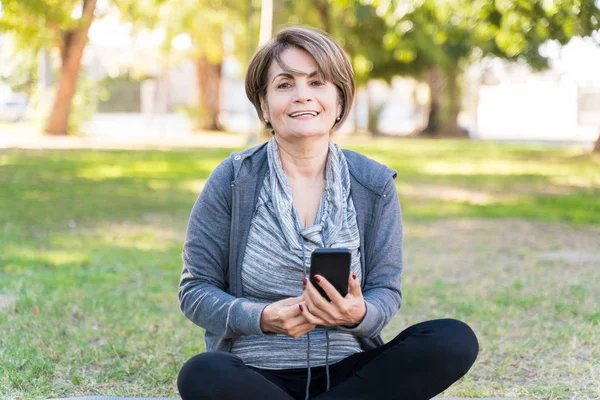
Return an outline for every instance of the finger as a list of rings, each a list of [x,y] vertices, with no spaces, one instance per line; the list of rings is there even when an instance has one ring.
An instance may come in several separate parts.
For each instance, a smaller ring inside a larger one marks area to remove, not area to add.
[[[327,322],[311,313],[308,309],[307,307],[303,307],[301,304],[299,308],[302,312],[302,314],[306,321],[307,321],[311,324],[316,325],[325,325],[328,323]]]
[[[302,313],[300,315],[290,320],[286,324],[287,328],[284,328],[286,334],[290,336],[297,337],[301,336],[301,335],[314,329],[316,325],[309,322],[307,320]]]
[[[362,297],[362,291],[359,283],[355,273],[352,272],[349,276],[348,282],[349,286],[349,294],[350,294],[354,297]]]
[[[292,331],[300,329],[298,328],[307,324],[311,324],[306,318],[303,314],[303,312],[299,310],[299,312],[298,316],[292,318],[287,322],[288,330]],[[306,309],[305,307],[302,308]]]
[[[320,300],[324,300],[320,293],[316,289],[311,283],[308,283],[304,290],[305,296],[305,300],[304,305],[307,310],[312,310],[311,313],[316,316],[321,318],[323,316],[324,312],[317,306],[315,302]]]
[[[303,301],[303,295],[300,295],[302,296],[288,298],[281,300],[275,303],[277,303],[286,306],[291,306],[296,305]]]
[[[320,318],[325,319],[326,316],[331,315],[335,307],[321,295],[311,282],[308,282],[306,286],[305,293],[305,300],[307,304],[309,311],[313,314]]]
[[[316,328],[316,326],[311,324],[306,324],[304,325],[303,325],[293,332],[290,333],[290,337],[291,336],[295,338],[298,338],[309,332],[310,332]]]
[[[301,312],[298,306],[298,305],[302,303],[297,303],[297,304],[282,306],[282,308],[280,311],[280,315],[283,320],[285,320],[299,316]]]
[[[298,316],[291,318],[287,319],[281,323],[280,328],[280,333],[283,333],[287,335],[293,335],[300,330],[302,326],[309,323],[299,310]]]
[[[308,287],[309,283],[305,286],[304,291],[304,297],[305,301],[300,305],[302,305],[306,308],[312,309],[316,308],[311,293],[315,288],[311,286],[312,290],[311,291]]]
[[[327,279],[320,275],[315,275],[315,280],[318,284],[325,292],[329,298],[335,305],[339,307],[343,301],[343,297],[341,295],[337,290]]]

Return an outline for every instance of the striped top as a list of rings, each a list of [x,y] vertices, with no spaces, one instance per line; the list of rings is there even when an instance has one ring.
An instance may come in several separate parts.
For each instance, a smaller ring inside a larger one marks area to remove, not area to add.
[[[355,209],[350,194],[350,176],[344,155],[336,145],[330,142],[326,166],[326,182],[314,225],[304,228],[293,202],[292,191],[283,170],[276,141],[273,137],[267,146],[269,169],[266,175],[252,220],[242,267],[242,289],[245,298],[267,303],[302,295],[302,278],[309,275],[310,257],[313,250],[320,247],[347,248],[352,252],[351,271],[355,273],[360,283],[362,279],[359,248],[360,241]],[[247,365],[265,369],[280,369],[307,367],[308,335],[310,335],[310,366],[322,366],[326,364],[326,336],[324,327],[318,327],[314,330],[296,339],[285,335],[273,334],[262,336],[240,336],[234,341],[231,352],[241,358]],[[352,334],[329,327],[329,364],[333,363],[362,350],[358,341]]]

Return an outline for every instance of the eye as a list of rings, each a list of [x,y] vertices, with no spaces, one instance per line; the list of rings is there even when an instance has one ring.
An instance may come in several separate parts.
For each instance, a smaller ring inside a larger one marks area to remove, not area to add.
[[[277,87],[279,89],[283,89],[291,87],[291,85],[289,83],[285,82],[284,83],[280,83]]]
[[[310,85],[315,86],[321,86],[325,85],[325,83],[321,81],[317,80],[310,83],[312,84]]]

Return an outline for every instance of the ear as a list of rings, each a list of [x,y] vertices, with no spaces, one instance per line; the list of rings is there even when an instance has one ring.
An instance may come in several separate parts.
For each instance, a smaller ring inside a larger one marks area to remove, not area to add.
[[[267,103],[265,98],[261,98],[260,103],[262,112],[263,120],[269,120],[269,112]]]
[[[342,114],[343,108],[341,102],[338,102],[336,109],[336,121],[337,123],[337,118],[340,118]]]
[[[343,93],[339,87],[337,87],[337,97],[336,116],[336,123],[339,122],[338,119],[339,117],[340,119],[344,108],[343,105]]]

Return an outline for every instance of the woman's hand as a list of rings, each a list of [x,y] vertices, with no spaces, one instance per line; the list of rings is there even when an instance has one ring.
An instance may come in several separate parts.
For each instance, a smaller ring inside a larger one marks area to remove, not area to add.
[[[304,294],[298,297],[286,299],[269,304],[262,312],[260,324],[262,331],[266,333],[278,333],[297,338],[314,329],[316,325],[307,321],[306,317],[301,313],[301,308],[304,303]]]
[[[366,306],[363,298],[361,289],[355,274],[353,272],[348,279],[349,289],[347,296],[343,298],[338,291],[321,275],[315,275],[315,279],[331,300],[330,302],[325,299],[311,283],[308,279],[305,278],[304,298],[306,305],[300,304],[299,307],[307,321],[314,325],[333,326],[340,326],[352,327],[358,325],[362,320],[366,312]]]

